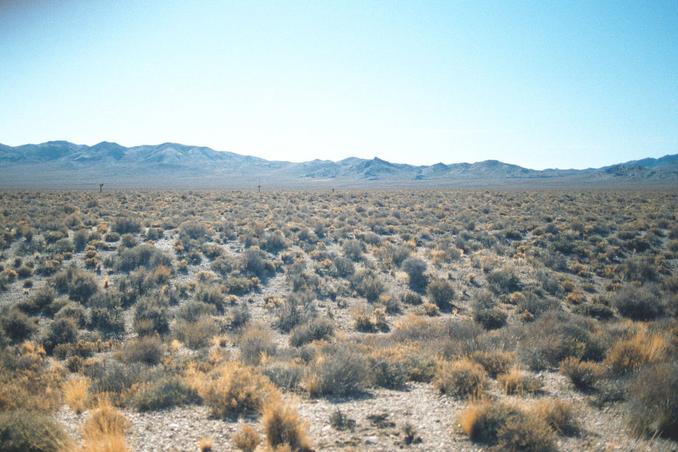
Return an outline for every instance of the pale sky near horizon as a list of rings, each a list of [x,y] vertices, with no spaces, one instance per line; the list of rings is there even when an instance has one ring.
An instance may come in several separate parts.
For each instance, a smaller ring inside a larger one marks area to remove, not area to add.
[[[128,146],[172,141],[280,160],[340,159],[353,156],[416,164],[449,163],[495,159],[536,169],[595,167],[644,157],[678,153],[678,0],[660,1],[230,1],[42,1],[0,0],[0,143],[15,145],[63,139],[87,145],[110,140]]]

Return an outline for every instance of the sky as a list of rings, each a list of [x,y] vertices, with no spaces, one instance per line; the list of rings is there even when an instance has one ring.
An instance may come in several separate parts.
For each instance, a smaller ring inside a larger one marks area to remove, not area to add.
[[[61,139],[88,145],[111,140],[127,146],[176,142],[280,160],[340,159],[353,156],[416,164],[470,162],[495,159],[536,169],[593,167],[646,157],[678,153],[678,1],[604,1],[413,1],[194,1],[0,0],[0,143],[15,145]]]

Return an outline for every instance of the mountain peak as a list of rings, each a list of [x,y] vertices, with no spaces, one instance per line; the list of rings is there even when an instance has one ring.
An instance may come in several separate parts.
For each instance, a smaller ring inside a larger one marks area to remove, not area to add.
[[[167,142],[156,145],[125,147],[115,142],[103,141],[93,146],[79,145],[64,141],[52,141],[36,145],[32,144],[13,147],[0,145],[0,165],[3,175],[0,186],[68,186],[78,182],[90,183],[94,180],[115,184],[153,184],[159,186],[246,186],[255,178],[265,178],[269,184],[322,184],[331,181],[347,186],[386,184],[393,186],[455,187],[464,186],[500,186],[519,183],[534,186],[577,186],[629,183],[677,184],[678,180],[678,155],[642,159],[597,169],[575,170],[533,170],[492,159],[474,163],[419,165],[393,163],[376,156],[369,160],[351,157],[336,162],[318,159],[302,162],[271,161],[229,152],[216,151],[208,147]]]

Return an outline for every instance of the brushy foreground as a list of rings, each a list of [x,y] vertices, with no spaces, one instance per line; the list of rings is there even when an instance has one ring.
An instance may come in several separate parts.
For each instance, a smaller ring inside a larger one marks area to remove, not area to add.
[[[678,427],[678,194],[673,192],[477,191],[302,192],[157,192],[125,191],[105,193],[67,192],[3,192],[0,197],[0,450],[144,450],[135,421],[153,413],[182,410],[224,426],[224,436],[205,436],[187,446],[179,437],[161,446],[207,450],[311,450],[475,447],[508,450],[595,449],[597,440],[632,441],[636,448],[675,450]],[[420,394],[449,408],[432,433],[411,416],[371,412],[384,399]],[[620,432],[597,431],[589,421],[601,416],[622,427]]]

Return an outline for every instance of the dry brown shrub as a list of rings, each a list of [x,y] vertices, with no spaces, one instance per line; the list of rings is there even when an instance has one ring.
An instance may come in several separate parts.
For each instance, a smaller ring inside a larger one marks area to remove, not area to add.
[[[89,378],[77,375],[64,382],[63,389],[64,400],[68,406],[78,414],[80,414],[88,408],[90,399],[89,394],[89,389],[91,385],[91,382]]]
[[[97,408],[93,410],[83,425],[83,434],[84,444],[83,451],[88,452],[126,452],[130,450],[126,442],[125,435],[130,426],[129,420],[105,399],[101,399]]]
[[[560,373],[568,377],[575,387],[581,390],[590,389],[602,375],[604,371],[603,366],[599,363],[588,361],[581,361],[580,359],[573,357],[569,357],[562,361],[560,367]]]
[[[495,446],[498,450],[521,451],[525,450],[534,451],[553,451],[555,446],[552,431],[544,421],[515,405],[503,403],[493,403],[486,401],[478,403],[473,403],[462,412],[458,420],[463,430],[473,442]]]
[[[301,419],[299,415],[295,409],[278,401],[274,401],[267,404],[264,410],[263,419],[263,425],[268,445],[273,449],[277,449],[281,447],[287,447],[293,451],[312,451],[311,443],[308,437],[306,424]]]
[[[547,423],[553,430],[559,434],[566,435],[570,435],[574,434],[579,430],[574,410],[571,404],[562,400],[555,398],[546,398],[536,401],[530,408],[530,412]]]
[[[669,345],[666,337],[660,334],[648,332],[646,326],[641,326],[635,334],[625,339],[618,341],[611,347],[605,359],[605,363],[613,375],[623,375],[637,371],[647,364],[655,363],[661,361],[666,355]]]
[[[488,373],[493,378],[500,374],[508,372],[515,363],[516,359],[516,355],[514,352],[496,351],[476,351],[471,354],[470,358],[482,366]]]
[[[238,362],[230,361],[221,365],[208,374],[195,370],[188,371],[187,383],[191,388],[195,389],[209,408],[212,415],[222,418],[237,418],[244,415],[258,414],[262,412],[264,401],[279,399],[280,394],[267,377],[261,375],[252,368]]]
[[[244,425],[233,437],[233,442],[236,448],[245,452],[253,452],[261,442],[259,435],[253,427],[249,425]]]
[[[62,386],[65,370],[61,365],[55,365],[48,367],[44,348],[28,341],[18,346],[17,355],[13,358],[21,362],[20,368],[16,370],[11,370],[0,365],[0,411],[17,409],[45,411],[52,411],[58,408],[62,401]]]
[[[479,398],[482,394],[487,384],[487,374],[483,367],[477,363],[466,358],[450,362],[446,361],[440,363],[433,385],[443,394],[456,396],[465,398],[470,397],[475,398]]]
[[[536,377],[520,369],[514,368],[509,372],[498,377],[497,380],[507,395],[519,394],[520,395],[539,392],[543,386],[543,383]]]

